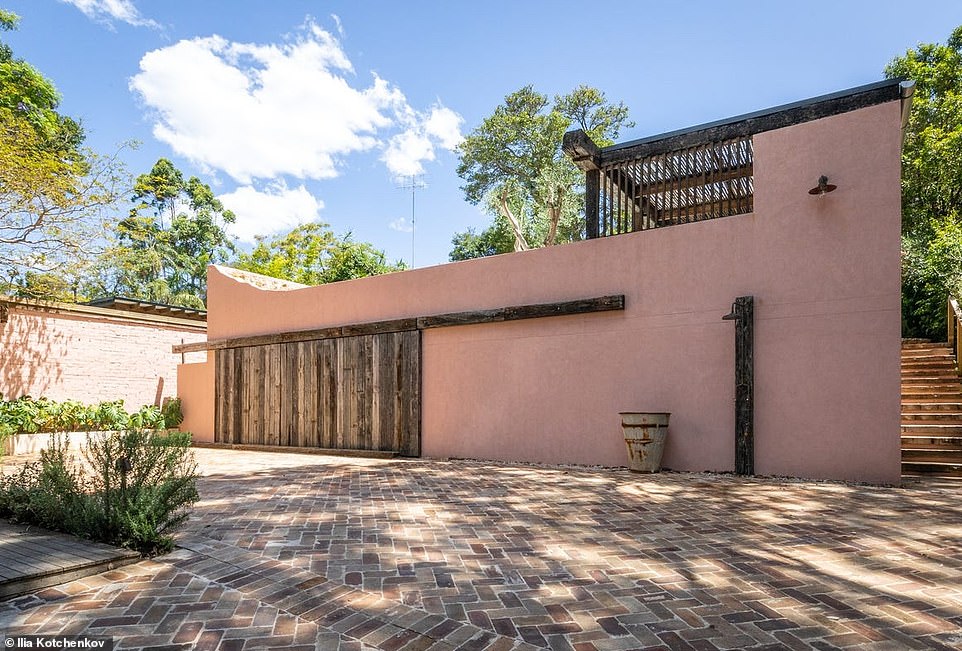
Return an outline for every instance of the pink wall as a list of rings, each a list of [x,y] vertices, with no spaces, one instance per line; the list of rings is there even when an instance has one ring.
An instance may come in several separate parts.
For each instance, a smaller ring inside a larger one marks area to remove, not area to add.
[[[202,442],[213,442],[214,418],[214,375],[213,352],[208,352],[208,361],[182,364],[177,367],[177,379],[178,395],[182,396],[182,405],[184,420],[180,426],[180,430],[191,432],[195,441]]]
[[[58,400],[78,400],[87,403],[123,399],[128,410],[147,404],[157,404],[165,398],[177,395],[177,363],[181,359],[170,352],[174,344],[202,341],[206,338],[203,322],[181,325],[133,316],[126,318],[124,312],[80,306],[68,306],[63,309],[34,309],[28,306],[10,304],[6,323],[0,323],[0,391],[7,400],[27,395]]]
[[[423,331],[423,455],[610,465],[626,465],[617,412],[633,410],[672,411],[666,467],[691,470],[732,470],[734,466],[733,324],[722,319],[736,296],[755,295],[755,415],[757,473],[897,483],[899,479],[900,215],[900,105],[884,104],[755,136],[755,213],[634,234],[315,287],[271,291],[258,288],[220,267],[209,270],[209,338],[214,339],[520,304],[550,302],[610,294],[626,294],[626,311]],[[825,173],[839,190],[820,198],[806,192]]]

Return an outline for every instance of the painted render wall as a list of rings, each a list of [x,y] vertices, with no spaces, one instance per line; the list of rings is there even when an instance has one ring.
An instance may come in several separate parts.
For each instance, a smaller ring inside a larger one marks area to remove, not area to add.
[[[626,295],[626,311],[424,330],[422,445],[423,455],[622,466],[627,463],[618,411],[671,411],[672,417],[664,465],[675,470],[734,470],[734,325],[722,319],[736,296],[755,296],[755,468],[759,474],[899,483],[900,219],[900,104],[895,101],[754,136],[755,213],[310,288],[269,291],[230,276],[232,271],[213,267],[209,270],[208,337],[214,339],[622,293]],[[824,173],[839,189],[818,198],[806,193]],[[182,394],[187,409],[208,397]]]
[[[13,303],[7,308],[6,323],[0,323],[0,391],[7,400],[29,395],[61,401],[71,399],[87,403],[123,399],[129,411],[146,404],[160,404],[163,399],[177,395],[177,368],[180,357],[170,353],[174,344],[202,341],[206,339],[204,324],[181,325],[146,319],[121,311],[78,307],[82,311],[74,312],[68,307],[48,309]]]

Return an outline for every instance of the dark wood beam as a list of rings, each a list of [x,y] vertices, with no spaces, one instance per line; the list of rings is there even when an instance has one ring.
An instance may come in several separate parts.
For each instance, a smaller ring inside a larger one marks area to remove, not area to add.
[[[629,174],[616,174],[617,168],[609,168],[604,170],[603,175],[611,182],[625,198],[625,203],[631,201],[634,205],[632,227],[632,231],[643,230],[641,219],[654,219],[658,213],[657,209],[644,195],[649,193],[637,192],[638,188],[643,187],[641,183]]]
[[[585,171],[585,206],[586,238],[591,239],[599,237],[600,223],[600,170],[594,169]]]
[[[581,169],[586,171],[599,169],[600,149],[588,135],[583,130],[579,129],[564,133],[562,148],[564,153],[571,158],[574,163]]]
[[[442,314],[422,317],[361,323],[327,328],[285,332],[175,345],[171,348],[174,353],[186,353],[264,345],[297,342],[433,328],[569,315],[618,310],[624,310],[625,302],[624,294],[553,303],[514,306],[485,310]]]
[[[698,221],[715,218],[719,216],[731,216],[726,214],[735,206],[745,206],[750,208],[753,197],[738,196],[727,199],[691,205],[686,208],[684,205],[675,209],[667,208],[657,210],[652,216],[652,220],[660,226],[670,225],[666,222],[676,223],[678,216],[688,216],[681,221]],[[676,218],[668,219],[665,215],[671,215],[672,211],[677,214]],[[747,214],[750,210],[744,213],[738,212],[733,214]]]
[[[635,196],[644,196],[656,194],[680,188],[684,189],[726,181],[738,178],[751,177],[753,173],[753,164],[749,163],[740,166],[676,177],[669,180],[646,184],[636,184],[640,189]]]
[[[900,80],[883,81],[857,88],[756,112],[686,129],[618,144],[600,150],[599,163],[603,165],[670,152],[707,143],[735,139],[847,112],[902,98]]]
[[[605,311],[624,310],[625,302],[625,295],[613,295],[556,303],[526,305],[484,310],[444,314],[418,318],[417,322],[420,329],[499,322],[526,319],[580,314]]]
[[[738,475],[754,475],[753,397],[754,393],[753,352],[753,295],[735,298],[731,313],[723,317],[724,320],[731,320],[735,322],[735,471]]]

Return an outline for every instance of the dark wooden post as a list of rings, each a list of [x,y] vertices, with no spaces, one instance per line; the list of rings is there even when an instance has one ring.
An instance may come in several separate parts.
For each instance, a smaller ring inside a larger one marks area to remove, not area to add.
[[[600,193],[600,149],[583,130],[578,129],[564,134],[562,148],[565,154],[586,174],[585,201],[586,236],[590,239],[597,238],[600,230],[599,217]]]
[[[585,202],[586,238],[591,239],[599,237],[600,228],[599,217],[600,193],[600,171],[596,169],[586,171]]]
[[[754,475],[753,392],[754,385],[753,372],[753,295],[735,298],[731,313],[722,318],[735,321],[735,472],[740,475]]]

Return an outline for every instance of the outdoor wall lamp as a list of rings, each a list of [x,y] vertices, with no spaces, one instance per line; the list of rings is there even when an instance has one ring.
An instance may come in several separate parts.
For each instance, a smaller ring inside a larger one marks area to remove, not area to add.
[[[816,187],[812,188],[807,192],[811,195],[821,196],[833,191],[838,187],[828,183],[828,177],[825,175],[821,175],[818,180]]]

